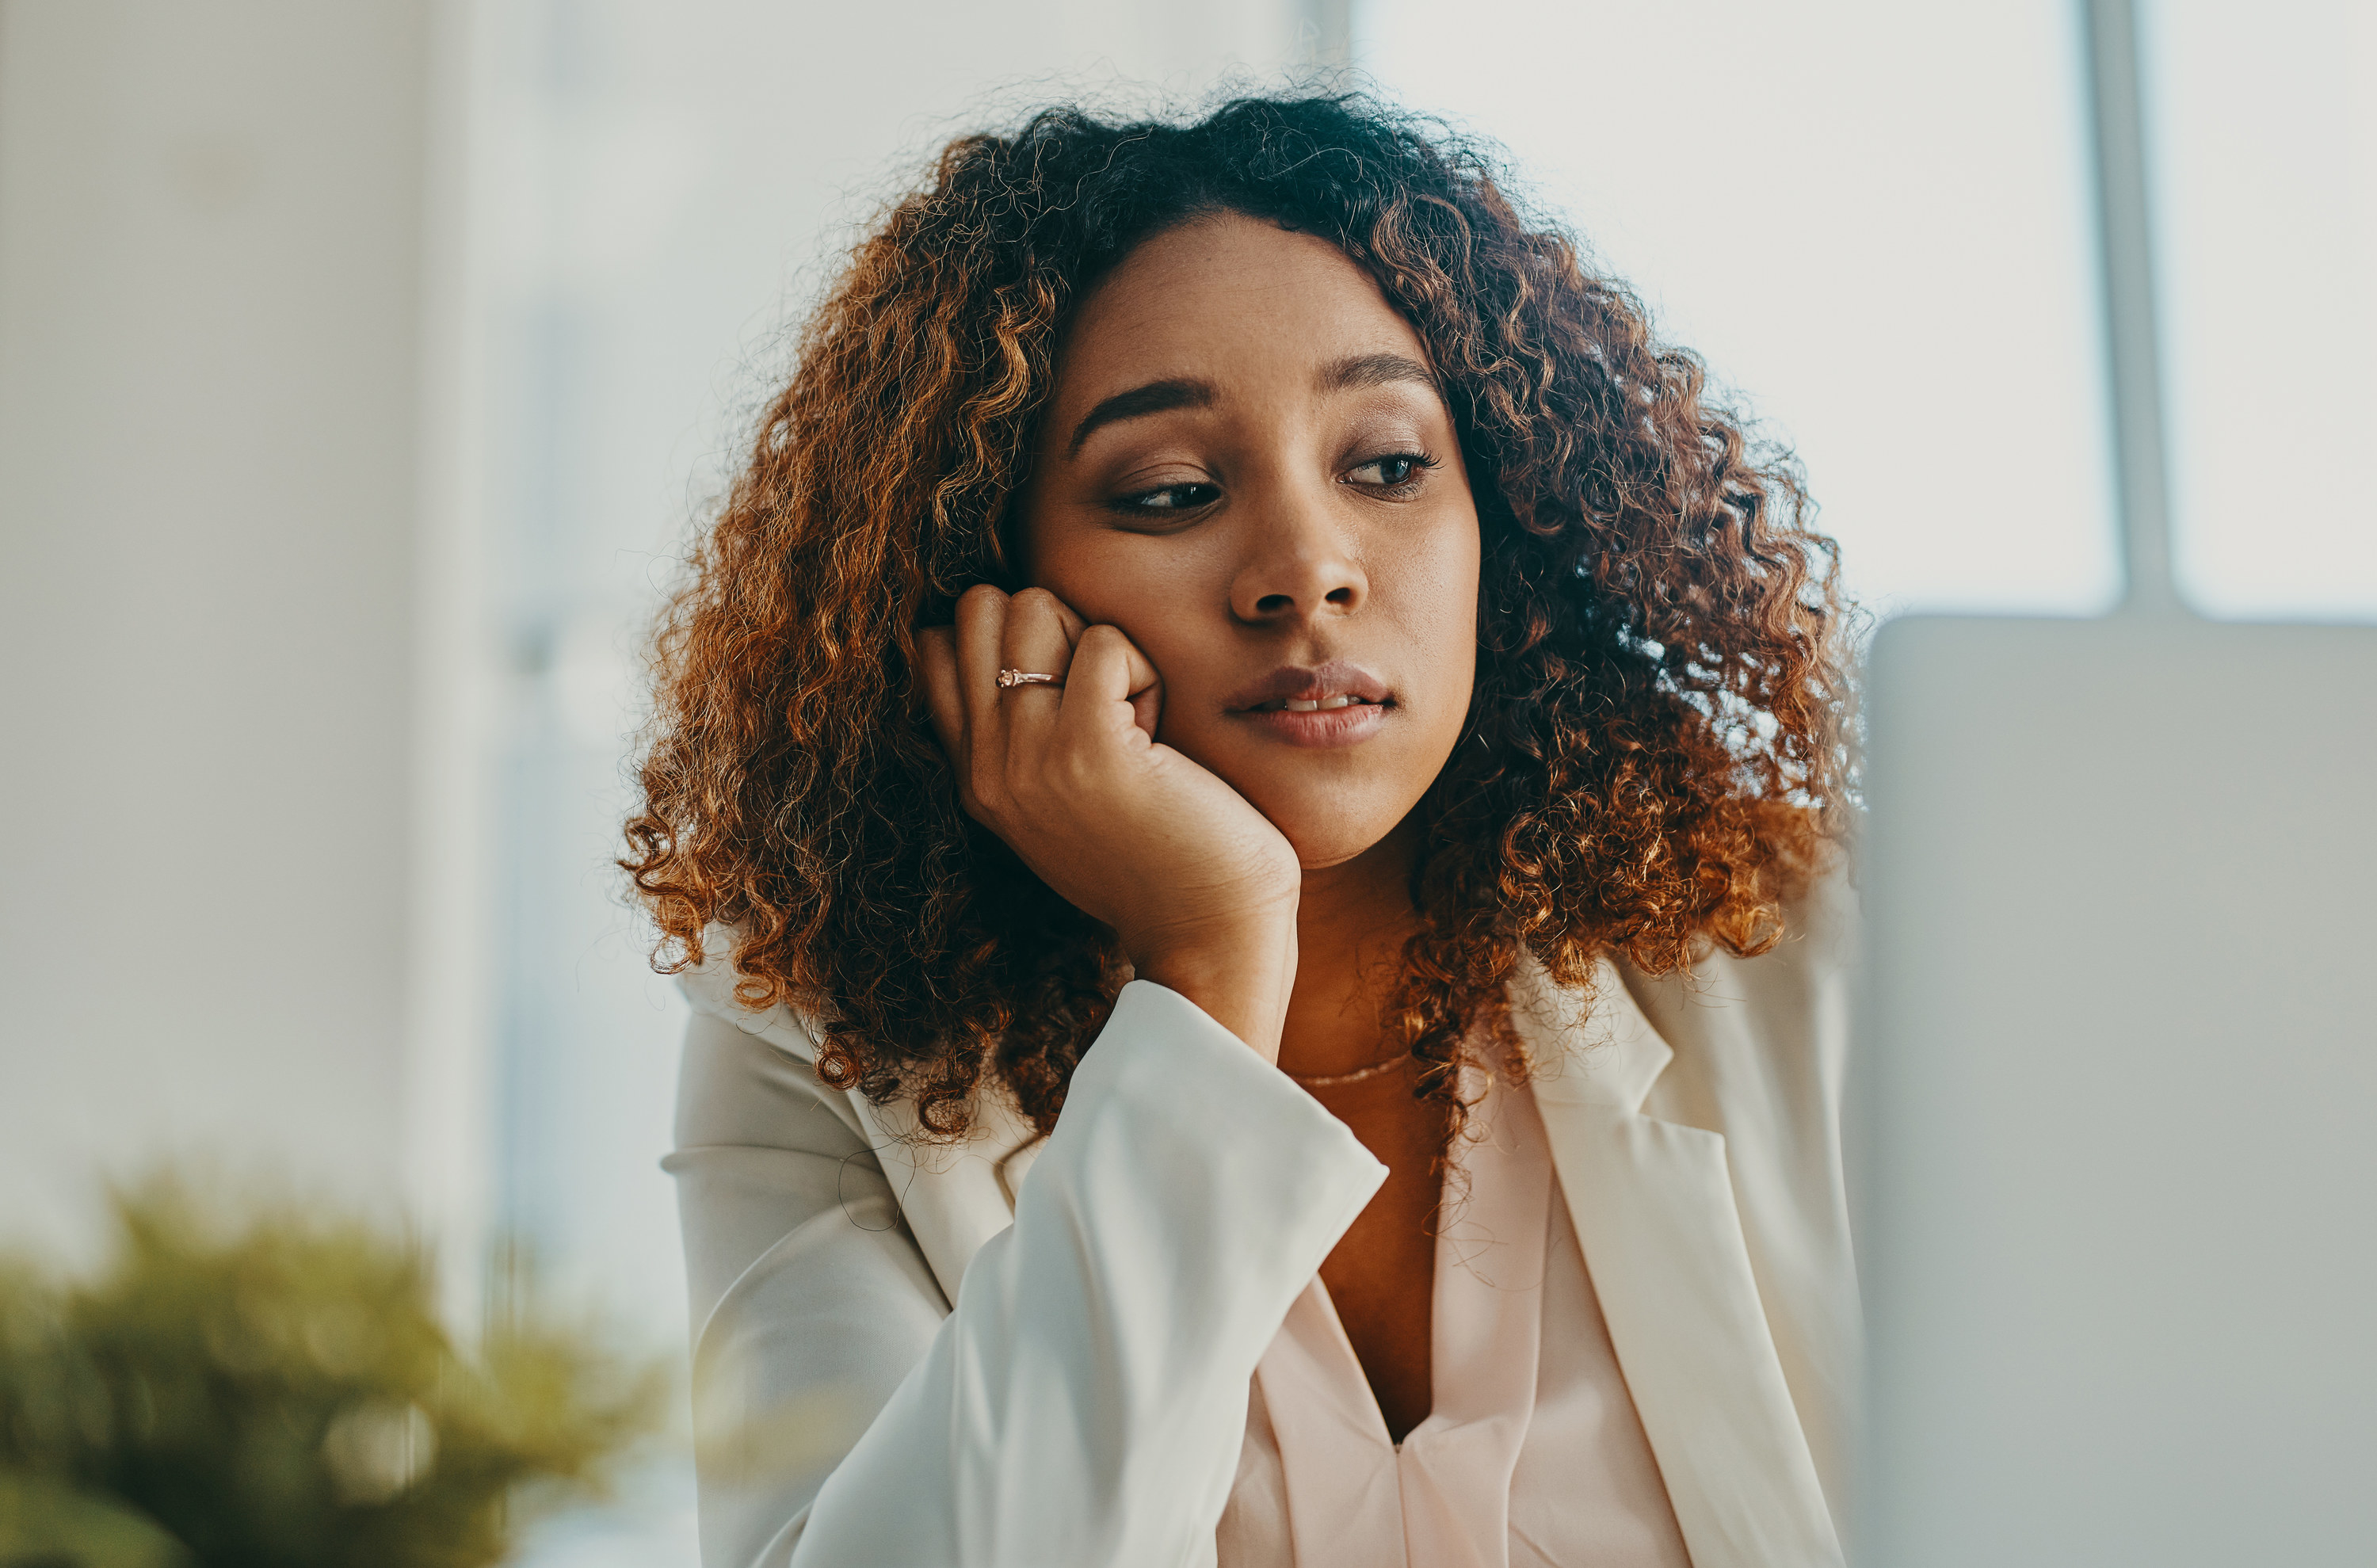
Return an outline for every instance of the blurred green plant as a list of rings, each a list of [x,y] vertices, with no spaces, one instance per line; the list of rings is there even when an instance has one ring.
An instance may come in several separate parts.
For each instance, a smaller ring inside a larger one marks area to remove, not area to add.
[[[54,1278],[23,1263],[0,1263],[0,1568],[479,1568],[503,1560],[520,1526],[555,1505],[604,1493],[615,1461],[658,1423],[668,1382],[660,1365],[616,1356],[592,1324],[550,1312],[516,1261],[498,1270],[504,1287],[480,1342],[466,1354],[438,1322],[431,1261],[419,1240],[396,1240],[362,1220],[286,1200],[237,1202],[165,1174],[113,1194],[113,1255],[89,1279]]]

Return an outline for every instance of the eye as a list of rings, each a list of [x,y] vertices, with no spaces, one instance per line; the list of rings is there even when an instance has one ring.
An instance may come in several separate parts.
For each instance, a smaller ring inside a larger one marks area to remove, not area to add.
[[[1176,515],[1209,505],[1220,497],[1219,487],[1209,483],[1191,483],[1166,486],[1117,497],[1112,504],[1117,510],[1132,515]]]
[[[1394,495],[1407,494],[1416,489],[1425,472],[1438,466],[1437,460],[1424,453],[1402,452],[1373,458],[1351,470],[1346,477],[1352,483]]]

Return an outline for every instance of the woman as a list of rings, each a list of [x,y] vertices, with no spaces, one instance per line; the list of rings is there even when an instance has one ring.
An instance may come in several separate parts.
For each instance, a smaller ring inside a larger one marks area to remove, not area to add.
[[[949,148],[930,185],[894,207],[820,309],[661,640],[659,714],[627,862],[692,995],[676,1155],[694,1305],[704,1556],[711,1564],[1831,1563],[1855,1301],[1836,1136],[1839,900],[1825,871],[1845,792],[1839,602],[1795,475],[1702,397],[1699,362],[1652,341],[1639,305],[1512,207],[1479,155],[1360,99],[1234,102],[1194,126],[1111,125],[1069,111]]]

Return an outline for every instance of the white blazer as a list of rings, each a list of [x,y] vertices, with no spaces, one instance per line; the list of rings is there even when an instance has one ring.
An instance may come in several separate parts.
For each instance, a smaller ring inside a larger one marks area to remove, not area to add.
[[[1210,1565],[1245,1426],[1249,1378],[1292,1303],[1385,1174],[1341,1121],[1177,992],[1133,981],[1077,1071],[1057,1131],[1039,1141],[1009,1106],[985,1095],[974,1137],[956,1148],[916,1141],[912,1116],[818,1083],[811,1035],[791,1011],[742,1009],[723,958],[684,977],[692,1003],[671,1170],[678,1179],[693,1311],[697,1455],[705,1568]],[[1812,890],[1776,951],[1750,961],[1714,954],[1687,975],[1656,980],[1605,962],[1587,1009],[1528,963],[1513,984],[1514,1017],[1539,1069],[1533,1092],[1614,1347],[1696,1568],[1836,1568],[1858,1323],[1839,1133],[1851,904],[1837,880]]]

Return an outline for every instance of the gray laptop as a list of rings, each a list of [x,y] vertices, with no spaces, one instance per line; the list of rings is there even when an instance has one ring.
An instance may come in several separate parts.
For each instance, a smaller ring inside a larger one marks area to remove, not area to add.
[[[2175,614],[2078,621],[1914,617],[1884,628],[1869,666],[1870,816],[1860,871],[1869,943],[1851,1124],[1870,1352],[1869,1424],[1857,1486],[1857,1560],[1883,1568],[2377,1564],[2377,628],[2215,625]]]

